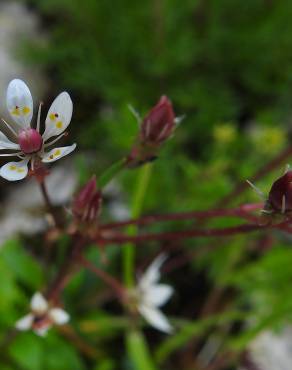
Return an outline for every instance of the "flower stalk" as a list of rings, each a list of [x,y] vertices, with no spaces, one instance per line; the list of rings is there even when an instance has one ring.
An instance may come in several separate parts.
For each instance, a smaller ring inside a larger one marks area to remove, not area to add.
[[[138,218],[142,210],[144,197],[145,197],[147,189],[150,179],[152,168],[151,164],[147,164],[139,170],[137,185],[133,198],[131,216],[134,218]],[[129,240],[125,246],[123,250],[123,265],[124,281],[127,287],[133,287],[134,283],[134,276],[135,254],[135,247],[132,241]],[[133,225],[129,225],[127,229],[127,233],[131,239],[137,232],[137,226]]]
[[[114,163],[102,173],[97,182],[98,187],[101,189],[105,187],[111,180],[125,168],[127,162],[127,158],[123,158]]]
[[[54,226],[60,226],[60,224],[57,215],[53,206],[48,192],[47,187],[44,180],[40,182],[38,182],[38,183],[46,206],[47,210],[53,218]]]

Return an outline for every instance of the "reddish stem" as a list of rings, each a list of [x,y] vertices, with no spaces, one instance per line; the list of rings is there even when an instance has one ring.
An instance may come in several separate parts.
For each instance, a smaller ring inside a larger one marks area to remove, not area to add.
[[[125,296],[125,289],[119,281],[115,279],[104,271],[95,266],[92,262],[86,259],[82,256],[79,257],[79,262],[86,268],[102,279],[103,281],[113,288],[113,289],[121,300],[124,300]]]
[[[81,236],[77,235],[74,246],[73,245],[69,255],[61,267],[57,275],[49,287],[48,287],[46,296],[48,300],[55,302],[58,300],[60,294],[69,281],[72,273],[73,273],[73,267],[76,262],[79,255],[85,243],[85,241]]]
[[[162,215],[156,215],[144,216],[137,219],[132,219],[119,222],[105,224],[100,227],[104,230],[113,229],[130,225],[134,224],[137,225],[145,225],[158,222],[169,221],[178,221],[189,220],[198,218],[201,219],[221,217],[238,217],[246,219],[255,222],[259,219],[257,217],[248,213],[262,208],[263,208],[263,203],[255,203],[253,204],[246,204],[241,206],[237,208],[229,209],[218,209],[203,211],[197,211],[177,213],[173,213]]]
[[[258,172],[249,179],[253,183],[257,181],[270,172],[275,169],[285,161],[292,155],[292,147],[288,146],[290,147],[285,148],[279,155],[267,164],[262,167]],[[231,201],[238,196],[248,188],[249,186],[247,182],[243,181],[238,184],[228,195],[223,198],[217,203],[218,207],[225,205]]]
[[[230,236],[238,234],[247,233],[255,231],[271,229],[278,229],[292,234],[292,229],[290,226],[290,220],[285,221],[277,224],[267,224],[263,225],[257,224],[245,224],[224,228],[198,229],[179,231],[159,233],[153,233],[131,236],[120,234],[115,235],[111,236],[110,234],[106,235],[102,235],[96,236],[95,242],[100,243],[106,244],[113,243],[121,244],[130,242],[131,243],[135,243],[147,241],[172,240],[170,241],[177,240],[199,237],[215,237]]]
[[[237,226],[232,227],[217,229],[219,228],[209,229],[202,229],[179,231],[174,232],[156,233],[151,233],[142,235],[130,236],[122,234],[114,236],[97,237],[96,242],[102,242],[106,244],[112,243],[116,243],[121,244],[129,242],[134,243],[147,241],[170,240],[175,240],[198,237],[208,237],[229,236],[242,233],[246,233],[260,230],[270,228],[275,228],[280,225],[270,226],[272,225],[265,225],[265,226],[254,224],[244,224]]]
[[[45,202],[47,210],[51,215],[55,226],[59,226],[59,222],[55,210],[53,206],[45,183],[44,180],[40,182],[38,182],[41,192]]]

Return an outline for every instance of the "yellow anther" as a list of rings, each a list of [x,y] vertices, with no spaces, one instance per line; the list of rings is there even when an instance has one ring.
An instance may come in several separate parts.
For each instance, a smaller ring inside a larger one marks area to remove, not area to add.
[[[49,116],[50,119],[54,121],[56,118],[55,114],[53,113],[52,112]]]
[[[20,168],[18,168],[17,171],[19,173],[23,173],[24,171],[24,169]]]
[[[11,114],[18,116],[20,115],[19,107],[16,106],[11,112]]]
[[[61,155],[61,151],[62,150],[58,149],[54,152],[54,155],[55,157]]]
[[[16,166],[15,165],[11,165],[10,164],[9,169],[12,171],[16,170]]]
[[[27,106],[26,106],[22,108],[22,112],[25,116],[26,115],[30,113],[30,108]]]
[[[60,121],[59,120],[56,124],[56,127],[60,129],[63,127],[63,123]]]

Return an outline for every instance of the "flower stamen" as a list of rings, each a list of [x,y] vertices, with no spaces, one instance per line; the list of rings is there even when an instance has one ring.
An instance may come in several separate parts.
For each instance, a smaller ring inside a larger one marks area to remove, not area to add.
[[[23,152],[18,152],[16,153],[10,153],[4,154],[0,154],[1,157],[16,156],[20,157],[20,154]]]
[[[41,115],[41,111],[43,104],[43,102],[40,102],[38,111],[37,120],[37,124],[36,129],[39,133],[40,131],[40,123]]]
[[[44,144],[44,148],[46,148],[50,146],[58,141],[63,137],[68,135],[68,131],[67,133],[66,131],[60,135],[55,139],[52,141],[48,143]]]
[[[1,119],[2,121],[11,132],[17,137],[17,134],[15,130],[2,118]]]

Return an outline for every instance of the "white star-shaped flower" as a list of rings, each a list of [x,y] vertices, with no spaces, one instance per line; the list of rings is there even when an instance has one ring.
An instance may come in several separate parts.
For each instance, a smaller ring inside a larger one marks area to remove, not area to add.
[[[16,322],[15,326],[18,330],[22,331],[26,331],[32,329],[37,335],[41,336],[45,336],[47,332],[51,327],[53,325],[64,325],[69,321],[70,317],[68,313],[62,309],[58,307],[50,307],[47,301],[41,293],[37,292],[33,296],[30,304],[31,312]]]
[[[30,164],[32,171],[34,168],[34,164],[38,162],[49,163],[53,162],[71,153],[76,148],[76,144],[69,146],[55,148],[47,151],[47,148],[53,144],[65,135],[65,131],[71,120],[73,109],[73,104],[69,95],[66,91],[59,94],[52,104],[48,112],[45,123],[45,130],[41,136],[40,131],[41,105],[39,107],[36,128],[31,128],[31,122],[33,114],[33,101],[31,93],[27,85],[21,79],[14,79],[9,83],[7,91],[7,108],[15,124],[14,128],[4,121],[8,128],[12,133],[14,142],[7,138],[4,133],[0,132],[0,150],[11,150],[16,151],[4,154],[0,154],[0,156],[15,156],[21,159],[20,161],[6,163],[5,165],[0,168],[0,175],[4,178],[10,181],[15,181],[20,180],[26,177],[28,173],[28,165]],[[56,139],[49,140],[54,137]]]
[[[172,333],[173,328],[166,317],[159,308],[167,302],[173,293],[173,289],[171,286],[164,284],[159,284],[158,282],[160,278],[160,269],[167,257],[164,255],[159,255],[152,263],[141,277],[138,282],[137,286],[134,291],[134,295],[136,303],[136,308],[149,324],[157,329],[166,333]]]

